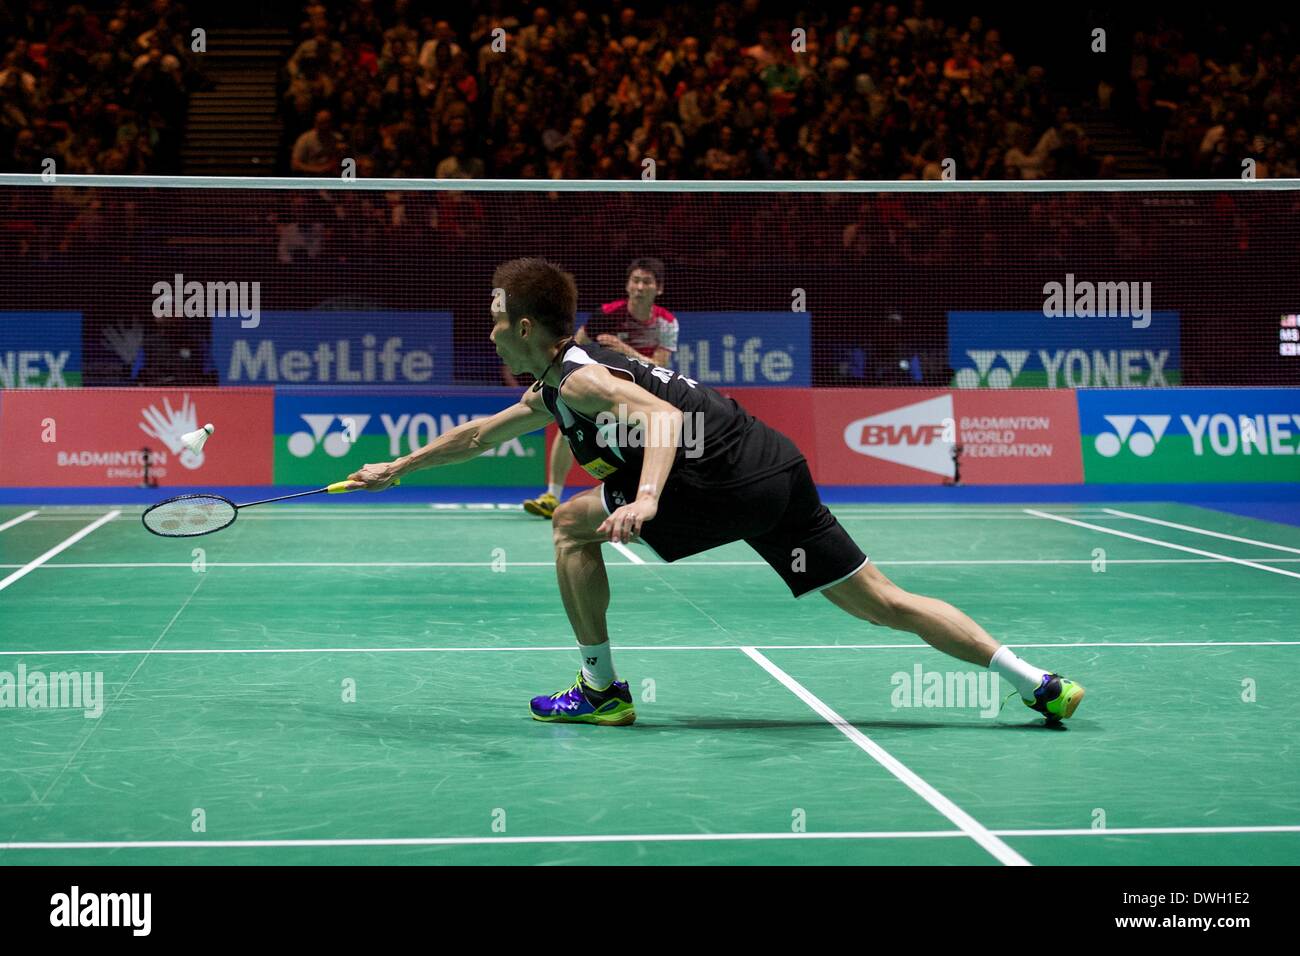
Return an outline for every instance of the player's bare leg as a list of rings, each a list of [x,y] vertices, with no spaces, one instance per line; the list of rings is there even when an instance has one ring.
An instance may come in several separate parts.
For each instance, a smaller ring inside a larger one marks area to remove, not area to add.
[[[583,662],[581,674],[572,687],[553,695],[535,697],[529,706],[533,717],[538,720],[623,725],[634,723],[635,713],[627,683],[619,680],[613,667],[606,622],[609,599],[608,579],[601,549],[604,537],[596,530],[607,517],[598,488],[583,492],[556,509],[552,520],[558,583],[565,610],[578,642]]]
[[[998,642],[965,613],[944,601],[908,592],[896,585],[869,562],[853,575],[822,592],[832,603],[851,614],[872,623],[916,634],[939,651],[966,662],[993,669],[1013,685],[1027,704],[1052,720],[1071,716],[1084,695],[1083,687],[1071,681],[1028,664]]]
[[[553,536],[555,547],[557,577],[562,600],[571,625],[579,643],[583,645],[598,645],[607,642],[606,613],[609,602],[609,585],[601,548],[604,537],[596,530],[607,516],[600,495],[600,488],[580,493],[557,509],[553,518]]]
[[[822,592],[832,603],[851,614],[876,624],[916,634],[936,649],[964,661],[986,667],[1000,645],[979,625],[962,611],[943,601],[910,593],[897,586],[869,562],[851,577]]]

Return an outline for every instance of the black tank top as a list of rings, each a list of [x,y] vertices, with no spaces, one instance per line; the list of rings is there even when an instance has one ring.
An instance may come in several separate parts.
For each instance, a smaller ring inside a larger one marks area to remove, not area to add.
[[[591,475],[616,487],[630,491],[639,485],[644,446],[651,440],[635,423],[613,411],[599,422],[568,406],[561,397],[566,378],[581,367],[594,364],[605,366],[610,373],[627,379],[683,412],[682,439],[669,477],[700,488],[736,487],[759,479],[804,460],[792,440],[748,414],[736,401],[669,369],[593,344],[573,344],[566,349],[561,360],[562,376],[559,387],[543,386],[540,393],[572,450],[576,461]]]

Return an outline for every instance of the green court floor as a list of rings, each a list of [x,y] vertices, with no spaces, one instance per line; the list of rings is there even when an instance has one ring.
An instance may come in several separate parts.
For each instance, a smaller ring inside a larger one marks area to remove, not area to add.
[[[7,864],[511,863],[1084,864],[1280,864],[1300,862],[1300,720],[1291,695],[1300,676],[1300,529],[1182,505],[846,506],[833,509],[874,560],[903,587],[956,603],[1028,660],[1082,681],[1089,697],[1065,729],[1051,729],[1014,699],[997,709],[1009,687],[904,635],[851,619],[817,596],[795,602],[777,576],[742,544],[667,566],[642,546],[607,548],[616,665],[636,696],[639,720],[632,728],[544,725],[528,719],[528,697],[566,687],[580,663],[555,587],[549,524],[512,508],[366,504],[257,508],[220,533],[191,540],[162,540],[143,531],[137,507],[0,507],[0,862]],[[97,717],[84,699],[17,707],[19,671],[29,676],[103,675]]]

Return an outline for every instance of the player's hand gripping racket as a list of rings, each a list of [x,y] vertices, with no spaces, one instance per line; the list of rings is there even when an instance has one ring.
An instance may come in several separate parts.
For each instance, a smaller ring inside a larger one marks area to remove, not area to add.
[[[226,528],[236,520],[240,509],[323,493],[334,494],[360,490],[360,486],[352,487],[356,482],[345,480],[314,490],[237,505],[229,499],[215,494],[187,494],[166,499],[148,508],[141,517],[147,531],[163,537],[188,537],[204,535]],[[399,485],[401,480],[396,478],[391,485]]]

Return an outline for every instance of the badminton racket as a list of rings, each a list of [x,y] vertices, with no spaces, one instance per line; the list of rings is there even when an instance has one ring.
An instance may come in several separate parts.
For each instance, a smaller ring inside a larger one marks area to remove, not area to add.
[[[237,504],[224,496],[213,494],[188,494],[171,497],[153,505],[142,514],[142,522],[145,528],[153,534],[165,537],[191,537],[209,534],[230,526],[236,520],[240,509],[319,494],[338,494],[360,489],[350,487],[354,482],[345,480],[314,490],[241,504]],[[392,483],[400,484],[400,478]]]

